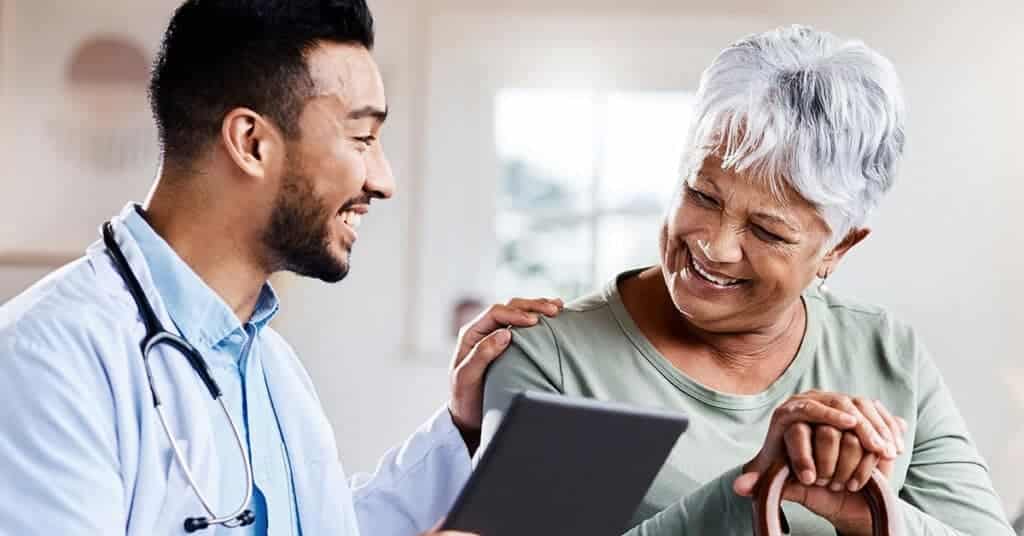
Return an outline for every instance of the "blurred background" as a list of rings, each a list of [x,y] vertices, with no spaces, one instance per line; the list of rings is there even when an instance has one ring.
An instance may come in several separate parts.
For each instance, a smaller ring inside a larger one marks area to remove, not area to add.
[[[1024,325],[1024,240],[1018,211],[1024,202],[1021,125],[1024,120],[1024,3],[1019,0],[948,1],[684,0],[370,0],[379,28],[377,54],[392,109],[383,138],[398,179],[399,194],[366,218],[347,281],[333,286],[286,276],[275,281],[284,305],[275,325],[293,343],[315,381],[349,472],[372,470],[378,456],[401,439],[446,400],[446,371],[456,327],[487,303],[517,295],[579,296],[623,270],[655,262],[657,225],[676,180],[676,168],[699,74],[721,48],[745,34],[798,22],[867,42],[892,60],[903,80],[910,114],[907,153],[898,184],[875,217],[873,236],[853,253],[829,283],[834,290],[889,307],[922,331],[959,404],[1011,516],[1024,507],[1024,368],[1020,331]],[[156,171],[158,153],[145,99],[149,65],[176,0],[0,0],[0,303],[47,272],[77,256],[98,236],[98,226],[130,200],[143,201]]]

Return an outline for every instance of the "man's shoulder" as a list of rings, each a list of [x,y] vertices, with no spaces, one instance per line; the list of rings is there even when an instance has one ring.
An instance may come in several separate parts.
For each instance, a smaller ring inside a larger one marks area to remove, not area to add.
[[[115,297],[111,290],[102,284],[92,263],[88,257],[83,257],[68,264],[47,275],[0,307],[0,340],[8,340],[22,348],[86,344],[93,338],[103,336],[109,337],[112,331],[124,329],[125,317],[135,318],[130,302]]]

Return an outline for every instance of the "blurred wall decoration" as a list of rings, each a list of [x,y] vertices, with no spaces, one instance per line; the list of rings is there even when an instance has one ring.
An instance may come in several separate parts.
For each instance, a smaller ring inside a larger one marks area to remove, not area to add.
[[[49,122],[53,139],[58,145],[57,150],[100,177],[127,172],[151,173],[158,156],[156,144],[152,143],[153,128],[146,97],[150,66],[147,50],[129,38],[115,35],[97,35],[88,37],[73,50],[65,69],[63,84],[64,95]]]

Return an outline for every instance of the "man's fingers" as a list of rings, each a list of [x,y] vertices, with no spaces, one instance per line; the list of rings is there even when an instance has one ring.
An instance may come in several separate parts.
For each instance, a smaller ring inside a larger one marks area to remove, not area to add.
[[[507,329],[499,329],[486,336],[467,354],[466,358],[459,366],[457,370],[457,382],[463,385],[474,385],[481,380],[488,365],[504,352],[511,340],[511,331]]]
[[[550,317],[556,316],[561,310],[564,305],[561,299],[556,299],[540,298],[534,299],[514,298],[509,301],[507,305],[522,310],[543,314]]]
[[[812,431],[810,426],[801,421],[790,426],[786,431],[784,436],[787,453],[792,470],[801,483],[809,486],[816,481],[816,472],[811,441],[812,437]]]
[[[493,305],[483,312],[472,322],[462,328],[457,356],[457,361],[461,361],[463,357],[485,337],[500,328],[511,326],[518,327],[525,327],[535,325],[539,320],[537,314],[525,311],[506,305]]]
[[[487,335],[501,327],[527,327],[535,325],[539,320],[541,314],[550,317],[557,316],[561,311],[564,305],[561,299],[532,299],[514,298],[505,305],[499,304],[493,305],[479,315],[469,324],[461,329],[459,340],[459,347],[456,361],[460,360]]]

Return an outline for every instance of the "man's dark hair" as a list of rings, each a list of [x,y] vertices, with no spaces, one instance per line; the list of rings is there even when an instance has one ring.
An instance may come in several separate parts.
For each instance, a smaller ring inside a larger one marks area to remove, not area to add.
[[[157,126],[166,163],[189,166],[219,134],[224,116],[235,107],[247,107],[270,118],[290,140],[298,137],[298,120],[305,102],[316,90],[306,60],[307,53],[322,41],[353,44],[372,49],[374,40],[373,18],[364,0],[187,0],[175,12],[164,35],[161,48],[155,60],[149,90],[151,108]]]

